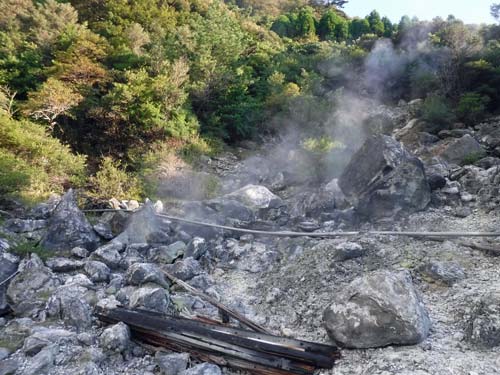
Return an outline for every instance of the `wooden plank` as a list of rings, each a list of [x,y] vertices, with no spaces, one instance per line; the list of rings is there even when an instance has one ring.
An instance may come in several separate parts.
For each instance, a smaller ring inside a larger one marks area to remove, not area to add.
[[[151,343],[160,345],[177,350],[186,350],[192,353],[199,353],[203,356],[214,356],[220,360],[221,356],[227,362],[228,366],[264,374],[275,374],[279,371],[301,375],[308,375],[313,373],[316,368],[331,368],[336,360],[340,355],[336,347],[322,344],[317,344],[291,339],[285,339],[286,345],[272,342],[280,338],[275,336],[262,334],[210,324],[174,317],[166,317],[160,318],[159,314],[140,310],[138,311],[118,308],[111,310],[104,310],[98,311],[98,315],[101,320],[112,322],[122,321],[130,326],[131,330],[141,338]]]
[[[118,308],[108,312],[109,317],[114,315],[118,320],[124,318],[128,320],[139,321],[143,320],[145,315],[152,317],[148,321],[148,325],[155,329],[166,330],[173,328],[178,330],[191,331],[198,333],[202,333],[201,328],[220,338],[225,337],[233,337],[235,342],[238,340],[242,340],[249,345],[260,344],[264,344],[272,346],[276,350],[281,352],[290,351],[296,351],[300,353],[311,353],[321,355],[330,358],[338,358],[338,348],[331,345],[321,344],[271,335],[254,333],[249,331],[212,324],[195,321],[179,317],[163,317],[159,314],[153,312],[137,309],[132,310],[128,309]]]

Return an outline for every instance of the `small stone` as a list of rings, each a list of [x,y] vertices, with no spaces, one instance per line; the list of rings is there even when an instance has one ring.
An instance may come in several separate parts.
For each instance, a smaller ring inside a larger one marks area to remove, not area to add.
[[[184,254],[186,258],[191,257],[197,260],[207,252],[207,243],[205,239],[201,237],[194,237],[188,244]]]
[[[434,261],[426,264],[420,267],[420,272],[424,275],[431,278],[436,281],[441,282],[449,286],[450,286],[466,277],[465,273],[462,267],[456,263],[448,262],[438,262]]]
[[[92,253],[91,258],[105,263],[108,267],[113,268],[118,268],[122,259],[120,253],[125,247],[123,243],[119,242],[112,242],[100,247]]]
[[[109,280],[111,273],[109,267],[105,264],[101,262],[97,261],[87,261],[84,267],[84,269],[87,274],[93,282],[104,282]]]
[[[156,352],[155,359],[160,369],[161,374],[168,375],[177,375],[186,370],[190,358],[189,354],[185,353],[164,354],[160,352]]]
[[[75,247],[71,250],[71,254],[75,257],[83,259],[84,258],[88,257],[89,253],[85,248],[79,247]]]
[[[155,283],[159,285],[164,287],[168,287],[169,285],[164,275],[160,269],[156,265],[149,263],[135,263],[130,266],[127,271],[125,276],[128,284],[131,285],[142,285],[150,282]]]
[[[94,231],[101,237],[106,240],[110,240],[114,238],[115,237],[112,230],[110,223],[106,222],[99,222],[93,226]]]
[[[164,210],[164,206],[162,202],[163,201],[157,200],[154,204],[154,206],[153,206],[156,213],[161,214]]]
[[[344,261],[361,257],[363,256],[365,252],[360,244],[353,242],[344,242],[336,246],[336,250],[334,255],[334,259],[341,262]]]
[[[196,276],[202,273],[203,271],[199,262],[194,259],[190,257],[182,260],[178,261],[172,265],[168,264],[164,266],[167,271],[172,274],[176,277],[184,281],[191,279]]]
[[[135,200],[130,200],[129,202],[128,200],[127,207],[128,209],[133,211],[139,209],[140,207],[139,202]]]
[[[100,345],[104,348],[108,350],[119,352],[124,352],[129,347],[130,343],[130,330],[128,326],[122,322],[120,322],[104,330],[100,337]]]
[[[183,242],[177,241],[174,245],[178,243],[182,243],[184,245],[179,250],[179,247],[170,245],[168,246],[162,246],[155,248],[151,249],[148,256],[150,260],[156,263],[163,263],[168,264],[172,263],[184,253],[186,246]]]
[[[130,298],[130,307],[133,308],[137,308],[137,307],[161,313],[170,314],[174,312],[174,307],[172,302],[168,293],[165,289],[149,285],[144,287],[140,288],[133,292]]]
[[[81,261],[77,261],[67,258],[60,257],[56,258],[52,258],[46,261],[46,265],[55,272],[68,272],[77,270],[82,268],[85,264]]]
[[[95,338],[94,336],[87,332],[83,332],[77,335],[77,341],[87,346],[90,346],[94,344]]]

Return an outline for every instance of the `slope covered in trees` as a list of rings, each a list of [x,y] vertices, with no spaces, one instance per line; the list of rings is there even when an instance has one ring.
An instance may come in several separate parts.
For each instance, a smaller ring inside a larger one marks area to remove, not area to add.
[[[5,155],[2,182],[4,191],[16,191],[23,184],[33,197],[36,173],[13,167],[18,159],[27,165],[37,159],[36,152],[25,152],[34,145],[21,138],[35,136],[58,149],[57,153],[48,153],[49,163],[78,163],[72,172],[49,167],[47,179],[60,185],[38,189],[40,196],[76,183],[99,192],[97,178],[85,179],[101,168],[101,173],[131,179],[145,176],[145,158],[152,164],[166,152],[175,152],[191,160],[195,154],[212,152],[223,143],[229,144],[254,137],[257,133],[278,131],[282,123],[279,119],[293,116],[297,108],[311,108],[310,113],[325,113],[332,104],[326,93],[341,89],[358,93],[383,93],[379,99],[389,102],[425,96],[428,114],[448,122],[458,119],[473,122],[497,108],[500,100],[500,32],[498,26],[469,26],[454,18],[421,21],[405,17],[395,23],[374,10],[364,18],[350,18],[340,9],[345,1],[330,2],[299,0],[264,1],[242,0],[174,0],[166,2],[157,0],[123,1],[119,0],[65,1],[6,0],[0,3],[0,122],[1,130],[0,151]],[[397,53],[398,70],[382,87],[352,78],[363,73],[367,56],[383,38],[391,40]],[[27,143],[22,152],[4,139],[6,130],[16,132],[20,144]],[[301,126],[312,128],[325,119],[306,117]],[[141,188],[135,185],[134,191],[140,194]],[[417,46],[425,44],[426,48],[418,51]]]

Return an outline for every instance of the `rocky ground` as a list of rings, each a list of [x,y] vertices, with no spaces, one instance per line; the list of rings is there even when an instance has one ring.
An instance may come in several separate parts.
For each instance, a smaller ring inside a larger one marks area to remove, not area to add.
[[[195,314],[218,318],[216,308],[170,284],[161,271],[166,270],[278,334],[318,342],[336,343],[343,347],[343,357],[333,369],[320,372],[326,374],[471,374],[498,375],[500,364],[500,257],[490,251],[477,250],[453,240],[439,242],[405,237],[362,235],[339,239],[283,238],[243,235],[171,221],[154,215],[161,211],[222,224],[265,230],[291,230],[314,232],[381,229],[419,231],[498,231],[500,216],[497,207],[500,169],[500,137],[497,118],[470,128],[457,124],[453,129],[436,133],[429,125],[411,117],[416,102],[386,111],[382,135],[370,137],[335,180],[310,182],[302,172],[296,153],[286,152],[295,163],[268,163],[286,159],[278,141],[268,152],[249,152],[256,145],[246,145],[247,150],[206,160],[203,174],[217,174],[223,183],[222,194],[209,200],[143,204],[136,213],[116,212],[87,216],[78,208],[73,191],[29,210],[9,200],[3,200],[0,245],[0,374],[183,374],[188,375],[234,373],[211,364],[191,362],[188,355],[154,352],[133,341],[126,324],[104,325],[95,316],[96,307],[139,307],[166,314]],[[497,238],[468,241],[499,248]],[[138,208],[138,202],[112,202],[113,207]]]

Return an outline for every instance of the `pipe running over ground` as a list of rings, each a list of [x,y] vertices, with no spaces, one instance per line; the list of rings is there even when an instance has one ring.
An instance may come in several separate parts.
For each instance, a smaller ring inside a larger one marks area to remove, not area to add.
[[[438,238],[449,238],[474,237],[491,238],[500,237],[500,232],[480,232],[448,231],[439,232],[427,231],[350,231],[342,232],[338,231],[334,232],[306,232],[284,231],[267,231],[233,227],[178,217],[165,214],[157,214],[155,215],[173,221],[199,226],[209,227],[224,230],[240,233],[252,234],[265,236],[284,237],[308,237],[325,238],[354,237],[364,235],[393,236],[403,236],[417,238],[425,238],[429,237]],[[82,210],[85,212],[116,212],[120,211],[127,212],[135,212],[135,210],[113,209],[96,209],[94,210]]]

